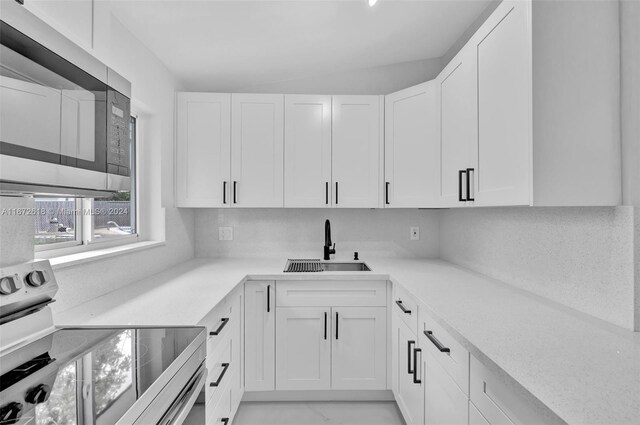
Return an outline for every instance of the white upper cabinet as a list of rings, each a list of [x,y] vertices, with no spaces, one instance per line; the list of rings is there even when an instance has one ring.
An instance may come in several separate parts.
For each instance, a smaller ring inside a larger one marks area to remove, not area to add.
[[[385,171],[384,202],[385,208],[404,207],[432,207],[439,204],[440,158],[440,116],[439,87],[436,81],[430,81],[386,96],[385,97],[385,126],[384,155]]]
[[[467,178],[472,179],[477,160],[477,87],[475,51],[467,46],[444,68],[436,80],[440,88],[441,129],[440,142],[441,159],[440,176],[440,206],[446,207],[455,206],[462,206],[473,200],[473,194],[466,190],[467,184]]]
[[[332,96],[332,169],[333,191],[331,201],[334,207],[345,208],[375,208],[379,206],[380,194],[381,122],[381,96]]]
[[[284,96],[269,94],[232,94],[232,126],[231,197],[232,207],[283,207],[284,151]]]
[[[231,95],[212,93],[177,93],[177,133],[176,156],[176,203],[178,207],[225,207],[230,205],[230,153]]]
[[[528,23],[529,13],[526,2],[506,2],[485,23],[474,38],[477,55],[478,105],[478,162],[475,177],[475,191],[476,205],[530,205],[531,147],[531,31]]]
[[[285,166],[284,175],[284,207],[298,207],[321,208],[330,207],[332,190],[331,175],[331,96],[301,95],[285,95],[285,122],[284,139],[285,147],[284,162]]]

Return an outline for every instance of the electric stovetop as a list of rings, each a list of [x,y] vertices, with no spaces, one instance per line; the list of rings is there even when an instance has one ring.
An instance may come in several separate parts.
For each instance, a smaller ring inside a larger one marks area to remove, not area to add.
[[[69,425],[114,424],[160,377],[169,368],[176,369],[176,360],[205,330],[201,327],[170,327],[112,328],[64,328],[0,356],[0,424]]]

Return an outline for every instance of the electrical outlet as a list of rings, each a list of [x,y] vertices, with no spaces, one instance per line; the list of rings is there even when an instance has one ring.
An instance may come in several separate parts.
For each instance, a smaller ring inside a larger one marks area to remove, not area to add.
[[[219,240],[222,241],[229,241],[233,240],[233,228],[231,227],[219,227]]]
[[[420,236],[419,227],[411,227],[410,230],[410,240],[419,240],[420,238]]]

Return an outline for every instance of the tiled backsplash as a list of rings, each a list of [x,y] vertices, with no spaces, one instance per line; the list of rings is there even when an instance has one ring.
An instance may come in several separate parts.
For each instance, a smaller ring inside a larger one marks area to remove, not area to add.
[[[434,258],[438,256],[438,211],[427,210],[296,209],[205,209],[196,211],[196,257],[265,257],[284,258],[301,257],[320,258],[323,254],[325,218],[331,220],[332,241],[336,243],[337,258],[352,258],[353,252],[358,251],[361,259],[385,256],[423,258]],[[233,226],[233,241],[218,241],[218,226]],[[420,240],[410,240],[410,229],[413,225],[420,227]]]
[[[634,233],[638,233],[637,207],[616,207],[570,208],[482,208],[449,210],[441,212],[440,227],[440,257],[444,259],[522,288],[631,330],[640,311],[634,288],[638,284],[634,269],[638,259],[634,253]]]
[[[30,209],[36,206],[33,198],[17,197],[10,197],[0,196],[0,267],[3,267],[32,260],[34,253],[34,221],[28,217],[34,217],[28,214]]]

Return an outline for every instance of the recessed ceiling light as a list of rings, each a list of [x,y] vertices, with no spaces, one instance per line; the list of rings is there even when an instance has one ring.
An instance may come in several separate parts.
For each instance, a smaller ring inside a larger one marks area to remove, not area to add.
[[[377,0],[368,0],[368,3],[370,7],[373,7],[377,2]]]

